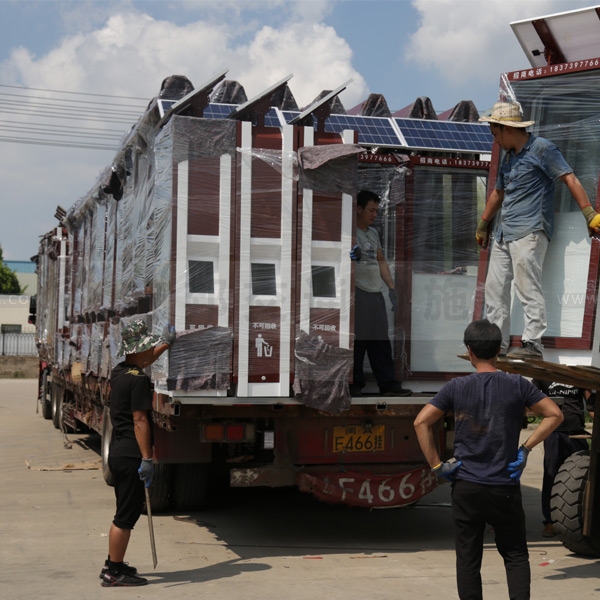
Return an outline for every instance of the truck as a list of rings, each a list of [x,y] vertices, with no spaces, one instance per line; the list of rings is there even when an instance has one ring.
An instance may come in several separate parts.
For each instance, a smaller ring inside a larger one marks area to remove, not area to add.
[[[186,77],[171,76],[121,142],[112,164],[101,171],[90,191],[67,209],[56,207],[57,226],[41,237],[36,261],[39,280],[34,320],[39,354],[39,398],[43,416],[63,431],[86,429],[101,435],[102,472],[108,484],[112,480],[107,461],[111,430],[109,411],[111,369],[115,366],[123,326],[140,318],[158,335],[167,324],[178,333],[168,352],[147,370],[153,384],[153,411],[155,476],[150,490],[152,510],[195,510],[206,501],[209,482],[224,478],[231,487],[294,486],[324,501],[368,508],[408,506],[435,489],[437,482],[421,454],[412,423],[424,403],[449,378],[468,369],[457,355],[475,293],[479,249],[471,242],[477,214],[484,204],[492,139],[486,126],[471,118],[439,120],[435,114],[415,115],[424,104],[419,98],[411,115],[391,114],[382,96],[371,97],[355,110],[345,110],[338,97],[350,82],[320,94],[308,107],[299,110],[285,78],[248,101],[242,85],[226,79],[226,69],[196,89]],[[355,197],[360,188],[375,191],[383,200],[377,226],[399,293],[398,311],[388,309],[397,378],[414,389],[411,397],[382,397],[372,381],[359,398],[349,395],[353,361],[354,267],[350,256],[355,240]],[[451,454],[453,424],[449,418],[437,430],[441,450]]]

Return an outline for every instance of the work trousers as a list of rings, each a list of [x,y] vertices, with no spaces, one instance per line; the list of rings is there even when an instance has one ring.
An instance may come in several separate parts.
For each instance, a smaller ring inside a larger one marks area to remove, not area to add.
[[[586,439],[571,439],[568,432],[553,431],[544,441],[544,459],[543,463],[544,469],[541,499],[544,524],[552,523],[550,504],[553,484],[556,476],[560,468],[566,459],[574,453],[583,450],[588,450],[588,444]]]
[[[455,529],[455,541],[458,595],[461,600],[483,600],[481,569],[486,522],[494,528],[496,548],[503,558],[505,567],[510,600],[530,600],[530,567],[526,540],[525,517],[522,502],[520,485],[485,485],[459,480],[453,483],[452,492],[452,511]]]
[[[523,341],[530,341],[541,351],[541,339],[547,328],[546,308],[542,285],[542,269],[549,241],[544,231],[537,231],[519,239],[508,242],[493,242],[486,281],[485,294],[488,320],[498,326],[502,333],[501,353],[506,353],[510,342],[511,284],[514,280],[515,292],[523,307],[524,321]]]
[[[353,384],[360,387],[365,386],[365,378],[363,368],[365,354],[367,354],[371,368],[382,393],[393,388],[395,384],[394,364],[391,345],[388,335],[388,325],[386,304],[382,293],[367,292],[356,287],[355,294],[355,330],[354,353]]]

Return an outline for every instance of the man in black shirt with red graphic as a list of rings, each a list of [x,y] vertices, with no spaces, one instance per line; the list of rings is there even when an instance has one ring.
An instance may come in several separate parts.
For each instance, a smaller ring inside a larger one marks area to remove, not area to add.
[[[118,356],[125,354],[125,361],[116,365],[111,374],[110,415],[113,428],[109,451],[108,464],[113,477],[116,500],[116,511],[109,534],[109,554],[100,574],[102,587],[125,587],[145,585],[149,581],[137,575],[137,570],[123,561],[132,530],[141,515],[145,498],[144,486],[150,487],[154,470],[152,459],[153,440],[151,414],[152,406],[152,390],[150,378],[142,371],[151,364],[167,349],[175,336],[174,332],[167,332],[164,339],[150,333],[144,320],[135,320],[122,330],[122,341]]]
[[[544,469],[541,499],[544,528],[542,534],[545,538],[555,536],[551,514],[550,502],[554,480],[561,466],[568,457],[577,451],[585,451],[589,449],[587,439],[575,438],[573,436],[585,434],[585,408],[592,413],[594,409],[594,395],[588,390],[561,383],[535,379],[531,381],[558,405],[563,412],[564,422],[544,440]]]

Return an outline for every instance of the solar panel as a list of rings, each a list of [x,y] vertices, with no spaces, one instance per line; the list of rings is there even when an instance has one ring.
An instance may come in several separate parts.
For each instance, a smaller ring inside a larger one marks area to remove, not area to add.
[[[479,153],[484,152],[491,152],[493,140],[487,124],[483,123],[470,123],[400,118],[396,118],[395,121],[406,141],[407,147],[417,149],[471,152]]]
[[[358,143],[362,145],[375,146],[379,146],[398,147],[403,145],[390,119],[381,117],[374,117],[350,115],[341,115],[333,114],[325,122],[325,131],[340,133],[344,130],[352,130],[358,132]]]
[[[158,103],[159,114],[162,119],[168,111],[177,101],[175,100],[170,100],[158,99],[157,103]]]
[[[237,108],[237,105],[231,104],[210,103],[204,111],[204,118],[213,119],[226,119],[230,115],[233,110]]]

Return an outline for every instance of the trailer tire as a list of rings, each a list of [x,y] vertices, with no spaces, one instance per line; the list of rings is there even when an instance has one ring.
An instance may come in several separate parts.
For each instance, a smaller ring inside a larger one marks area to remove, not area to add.
[[[600,556],[600,544],[587,536],[583,535],[583,505],[588,479],[590,457],[588,451],[580,451],[567,458],[557,473],[552,490],[551,503],[551,515],[554,522],[554,528],[560,540],[566,548],[577,554],[596,557]]]
[[[103,413],[101,440],[101,456],[103,477],[107,485],[114,486],[114,479],[109,466],[108,461],[110,442],[112,434],[112,424],[110,418],[110,414],[108,406],[105,406]]]
[[[48,370],[44,369],[41,377],[40,394],[40,400],[42,407],[42,415],[44,419],[49,420],[52,418],[52,413],[51,400],[48,399],[49,383]]]
[[[176,510],[197,510],[205,506],[208,487],[209,473],[208,464],[194,464],[176,464],[173,491],[173,505]]]
[[[165,512],[170,508],[171,502],[171,490],[173,479],[174,465],[168,464],[154,464],[154,473],[151,486],[149,488],[149,493],[152,512],[157,513]],[[146,511],[144,506],[144,513]]]

